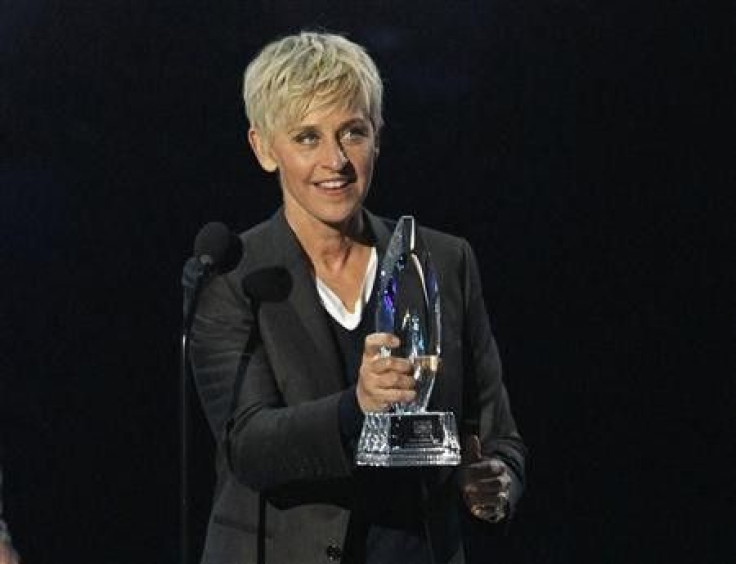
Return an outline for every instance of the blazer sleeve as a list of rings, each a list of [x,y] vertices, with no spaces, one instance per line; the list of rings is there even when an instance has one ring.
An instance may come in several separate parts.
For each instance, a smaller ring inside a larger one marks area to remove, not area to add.
[[[511,411],[508,394],[502,378],[502,369],[497,345],[493,336],[482,292],[482,286],[475,254],[467,242],[463,241],[465,296],[465,317],[464,336],[465,366],[469,368],[470,374],[464,390],[465,404],[465,419],[471,421],[480,438],[482,455],[500,457],[510,468],[515,481],[512,490],[512,507],[521,495],[525,477],[526,448],[519,433]]]
[[[192,327],[191,340],[191,358],[197,390],[207,419],[217,443],[224,439],[225,424],[232,411],[236,396],[236,388],[247,368],[257,339],[254,311],[250,300],[239,286],[237,275],[219,275],[209,280],[202,289]],[[191,298],[197,271],[197,262],[191,258],[185,265],[182,281],[184,289],[185,303]]]
[[[269,358],[263,346],[259,346],[253,356],[238,393],[237,406],[228,427],[227,438],[228,459],[234,473],[242,482],[259,491],[306,486],[319,489],[319,484],[351,476],[352,465],[344,447],[339,425],[339,401],[345,391],[291,405],[285,405],[270,366]]]
[[[192,360],[197,388],[206,416],[218,443],[224,448],[230,468],[239,481],[258,491],[317,484],[321,481],[349,477],[353,466],[346,452],[339,424],[339,405],[343,392],[288,405],[284,400],[273,372],[258,324],[258,306],[242,288],[243,270],[237,270],[231,274],[215,277],[202,289],[192,331]],[[191,295],[197,264],[190,260],[184,268],[183,283],[186,297]],[[277,343],[280,354],[289,354],[290,343]],[[315,374],[294,374],[286,377],[305,378],[320,377]]]

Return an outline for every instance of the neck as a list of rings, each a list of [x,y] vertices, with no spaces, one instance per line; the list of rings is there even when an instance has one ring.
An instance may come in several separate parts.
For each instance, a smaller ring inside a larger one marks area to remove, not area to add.
[[[286,209],[286,218],[288,223],[316,269],[320,270],[325,269],[330,270],[342,268],[356,247],[363,248],[371,245],[366,240],[364,232],[364,220],[361,212],[357,213],[343,224],[335,225],[314,221],[308,221],[296,214],[290,214]]]

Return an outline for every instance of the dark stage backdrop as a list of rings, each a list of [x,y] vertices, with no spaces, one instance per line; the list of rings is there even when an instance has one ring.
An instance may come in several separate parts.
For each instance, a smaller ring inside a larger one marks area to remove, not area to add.
[[[3,264],[1,397],[7,515],[26,563],[178,563],[178,338],[181,314],[180,270],[201,224],[218,219],[241,231],[270,215],[279,203],[279,187],[260,171],[247,148],[239,90],[243,66],[267,39],[303,28],[323,28],[348,34],[372,52],[385,76],[387,125],[369,209],[391,217],[411,212],[425,224],[466,236],[476,248],[516,416],[531,450],[528,495],[508,536],[484,562],[535,563],[728,562],[734,555],[733,423],[734,262],[733,13],[706,2],[487,0],[350,2],[139,0],[26,0],[0,4],[1,242]],[[212,485],[211,446],[199,412],[194,412],[194,528],[200,531]]]

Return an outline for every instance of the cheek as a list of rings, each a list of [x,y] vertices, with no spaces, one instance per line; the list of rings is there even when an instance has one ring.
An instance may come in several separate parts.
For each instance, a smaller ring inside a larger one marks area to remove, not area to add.
[[[354,156],[354,160],[352,162],[363,171],[368,174],[372,171],[375,163],[375,155],[373,149],[361,151]]]
[[[292,156],[288,159],[281,159],[278,166],[281,178],[284,179],[288,178],[293,179],[298,179],[308,176],[309,168],[303,161],[303,159],[299,159]]]

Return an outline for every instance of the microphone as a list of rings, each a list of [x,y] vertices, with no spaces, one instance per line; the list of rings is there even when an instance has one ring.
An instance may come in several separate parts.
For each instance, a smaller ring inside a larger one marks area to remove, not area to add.
[[[212,274],[224,274],[235,269],[240,262],[243,254],[242,241],[222,222],[210,222],[203,226],[196,236],[194,246],[194,256],[186,265],[184,277],[184,315],[181,335],[180,380],[180,516],[180,564],[189,564],[191,548],[189,514],[189,405],[191,393],[189,383],[191,377],[190,352],[190,335],[200,295],[205,282]]]
[[[194,256],[206,273],[214,272],[220,274],[230,272],[239,264],[243,253],[242,241],[224,224],[220,222],[210,222],[203,226],[196,236],[194,246]]]
[[[243,254],[243,247],[241,239],[229,229],[223,222],[211,222],[204,225],[197,234],[194,245],[194,256],[186,266],[184,278],[185,290],[184,294],[185,300],[183,332],[184,343],[188,339],[199,299],[200,294],[206,280],[213,274],[225,274],[235,269],[239,264]]]

